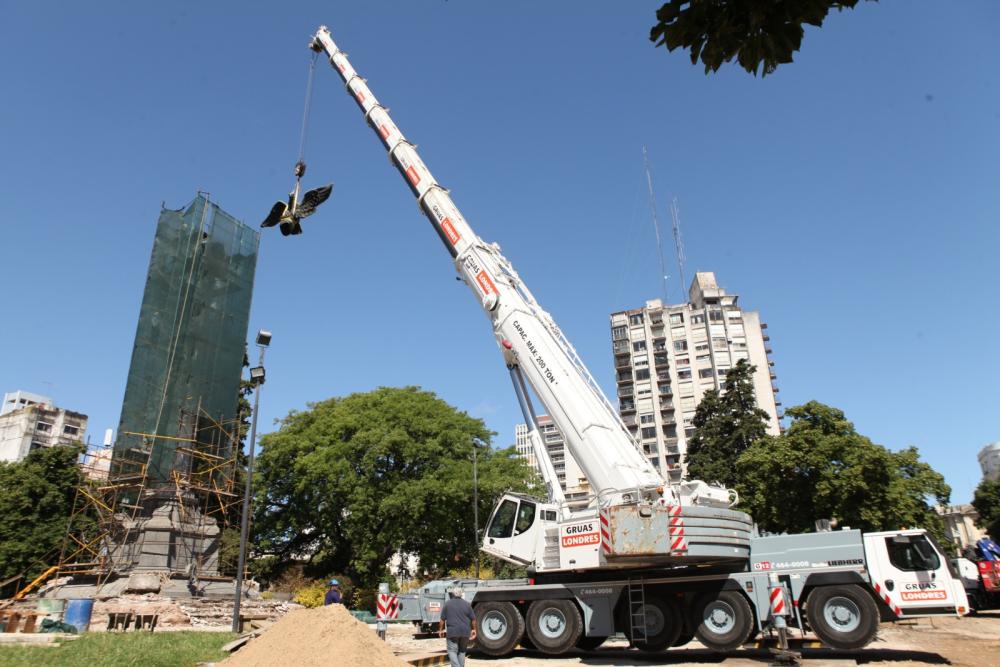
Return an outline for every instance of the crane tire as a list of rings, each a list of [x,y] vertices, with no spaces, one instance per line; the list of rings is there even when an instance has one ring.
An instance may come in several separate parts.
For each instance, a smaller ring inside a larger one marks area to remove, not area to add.
[[[745,642],[754,629],[754,616],[749,603],[743,595],[736,591],[717,591],[703,594],[696,599],[691,609],[690,625],[695,628],[695,635],[703,645],[714,650],[727,651],[737,648]]]
[[[683,646],[689,643],[694,637],[694,632],[684,630],[678,638],[672,645],[672,647],[678,647]]]
[[[671,647],[678,638],[683,629],[683,617],[679,606],[674,598],[663,598],[652,595],[645,598],[645,614],[647,622],[647,637],[645,641],[636,642],[636,646],[642,651],[651,652],[658,652]]]
[[[874,599],[866,590],[855,584],[823,586],[814,589],[807,598],[805,604],[806,618],[811,628],[823,643],[833,648],[844,650],[858,649],[867,645],[874,639],[878,629],[880,615]]]
[[[477,636],[475,640],[475,647],[477,652],[490,656],[498,657],[510,654],[520,641],[524,634],[525,626],[523,617],[513,603],[505,601],[492,601],[475,604],[474,609],[476,620]]]
[[[564,599],[536,600],[528,608],[526,628],[528,637],[537,649],[545,654],[556,655],[564,653],[575,647],[583,632],[582,618],[579,610],[573,601]]]

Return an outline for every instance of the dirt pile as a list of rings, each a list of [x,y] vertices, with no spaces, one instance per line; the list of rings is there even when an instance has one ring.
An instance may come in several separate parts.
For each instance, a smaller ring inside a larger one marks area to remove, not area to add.
[[[394,656],[390,647],[377,636],[374,630],[352,617],[342,605],[335,604],[326,607],[294,610],[220,664],[226,667],[271,667],[275,665],[359,667],[399,667],[405,664]]]

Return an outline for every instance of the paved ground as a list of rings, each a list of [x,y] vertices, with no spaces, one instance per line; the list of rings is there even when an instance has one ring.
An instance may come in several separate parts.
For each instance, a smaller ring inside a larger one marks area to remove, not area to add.
[[[1000,664],[1000,612],[990,612],[958,619],[953,617],[915,620],[902,624],[883,624],[876,641],[867,648],[859,651],[837,651],[817,649],[803,651],[806,667],[869,665],[881,667],[909,667],[917,665],[953,665],[973,667],[987,667]],[[595,651],[552,659],[536,652],[520,649],[510,657],[501,659],[471,658],[466,662],[469,667],[520,667],[531,665],[562,667],[569,665],[597,665],[618,667],[668,665],[721,665],[725,667],[760,667],[771,662],[771,655],[767,650],[745,649],[727,654],[710,651],[693,642],[685,647],[653,655],[627,650],[625,642],[610,642]],[[444,650],[444,639],[413,640],[411,628],[403,625],[390,626],[388,639],[395,649],[410,652]]]

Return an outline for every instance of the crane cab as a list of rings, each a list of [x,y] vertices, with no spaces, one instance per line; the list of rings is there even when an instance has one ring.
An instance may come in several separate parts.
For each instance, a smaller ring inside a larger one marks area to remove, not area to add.
[[[547,532],[554,532],[558,530],[556,505],[545,503],[536,498],[518,494],[505,494],[498,502],[487,525],[482,544],[482,550],[492,555],[511,562],[533,568],[543,569]]]

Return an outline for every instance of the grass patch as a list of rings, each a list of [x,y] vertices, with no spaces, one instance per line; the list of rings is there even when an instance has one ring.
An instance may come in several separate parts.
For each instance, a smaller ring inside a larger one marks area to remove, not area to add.
[[[132,633],[87,633],[79,639],[63,643],[55,647],[28,647],[0,646],[0,665],[7,667],[191,667],[201,662],[218,662],[229,656],[219,649],[238,635],[227,632],[165,632],[159,633],[136,632]]]

